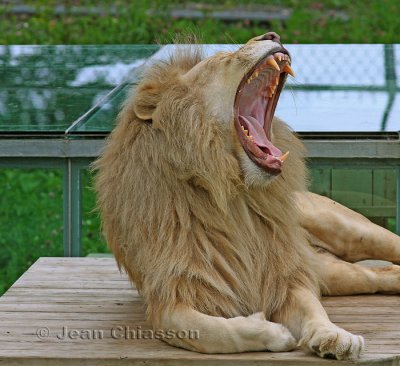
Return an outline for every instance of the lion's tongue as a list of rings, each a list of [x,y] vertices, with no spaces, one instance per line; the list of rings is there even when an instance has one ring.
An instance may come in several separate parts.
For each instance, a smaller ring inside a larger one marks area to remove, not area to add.
[[[271,155],[278,157],[282,156],[281,150],[274,146],[268,139],[264,130],[264,128],[257,119],[251,116],[244,116],[240,115],[239,117],[246,123],[249,133],[253,138],[254,142],[261,148],[266,148],[267,152]]]

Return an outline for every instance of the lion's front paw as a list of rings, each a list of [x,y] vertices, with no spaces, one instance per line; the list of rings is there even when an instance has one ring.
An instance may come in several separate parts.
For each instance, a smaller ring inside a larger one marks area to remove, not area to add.
[[[257,342],[261,342],[263,349],[274,352],[285,352],[290,351],[296,348],[297,344],[296,340],[288,329],[284,326],[278,323],[271,322],[265,320],[265,315],[261,313],[257,313],[247,317],[247,320],[253,329],[253,334],[257,340]]]
[[[301,341],[300,344],[306,346],[321,357],[342,360],[354,360],[358,358],[364,349],[364,341],[363,337],[352,334],[332,324],[330,327],[326,326],[313,328],[306,332]]]
[[[276,324],[276,331],[274,339],[269,339],[267,349],[273,352],[285,352],[293,350],[297,346],[297,342],[289,330],[280,324]]]

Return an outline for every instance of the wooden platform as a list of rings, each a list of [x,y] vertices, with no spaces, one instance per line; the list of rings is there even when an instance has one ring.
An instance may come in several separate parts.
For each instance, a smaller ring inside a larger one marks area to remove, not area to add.
[[[205,355],[174,348],[157,339],[148,339],[145,330],[150,329],[149,324],[144,321],[144,307],[141,299],[124,275],[119,274],[113,259],[105,258],[41,258],[28,270],[0,300],[0,365],[94,365],[98,366],[125,365],[287,365],[343,365],[349,362],[322,359],[299,350],[288,353],[277,353],[261,352],[226,355]],[[333,321],[347,330],[364,335],[368,350],[358,362],[365,365],[400,365],[400,296],[355,296],[324,299],[324,305]],[[67,327],[69,335],[63,338],[63,327]],[[132,339],[132,330],[136,332],[136,339]]]

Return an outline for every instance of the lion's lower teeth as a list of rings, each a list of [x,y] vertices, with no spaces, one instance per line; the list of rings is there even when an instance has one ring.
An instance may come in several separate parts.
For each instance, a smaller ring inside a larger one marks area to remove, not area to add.
[[[275,91],[275,87],[273,85],[269,91],[268,97],[272,97],[274,95]]]
[[[248,134],[248,130],[244,128],[245,127],[241,125],[241,128],[247,137]]]

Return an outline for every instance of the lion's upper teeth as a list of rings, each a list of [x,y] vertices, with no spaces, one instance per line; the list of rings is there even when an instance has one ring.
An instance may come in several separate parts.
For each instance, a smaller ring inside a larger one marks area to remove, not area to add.
[[[278,64],[274,58],[273,57],[269,57],[268,59],[267,57],[266,63],[275,69],[275,70],[280,71],[280,68]]]
[[[266,98],[270,98],[276,93],[276,88],[279,84],[279,76],[282,71],[294,77],[294,73],[287,61],[290,60],[288,56],[280,52],[279,52],[271,56],[270,56],[265,60],[264,64],[260,66],[255,69],[252,75],[250,75],[246,81],[247,84],[249,84],[255,79],[261,75],[264,79],[268,73],[265,67],[271,67],[280,73],[276,73],[274,70],[271,74],[271,69],[269,69],[270,77],[270,85],[266,86],[265,92],[260,91],[258,91],[258,95],[260,95],[260,92],[262,97]],[[283,63],[281,64],[282,68],[281,70],[276,60]]]
[[[293,78],[295,75],[293,71],[289,65],[287,64],[285,64],[282,71],[287,73],[291,75]]]

